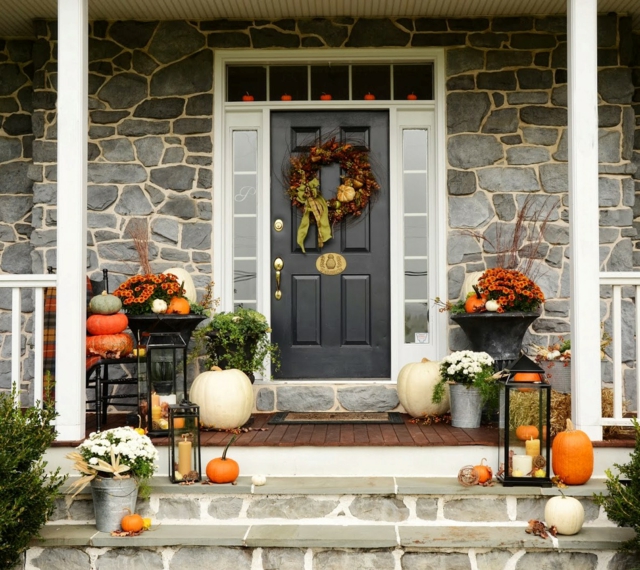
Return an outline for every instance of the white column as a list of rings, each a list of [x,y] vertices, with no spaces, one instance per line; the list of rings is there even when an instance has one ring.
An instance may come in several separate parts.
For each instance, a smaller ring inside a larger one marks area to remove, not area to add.
[[[600,310],[585,310],[585,307],[599,307],[599,230],[598,188],[597,37],[597,0],[568,0],[568,56],[569,197],[571,260],[571,300],[572,384],[572,417],[577,426],[588,434],[592,440],[602,440],[601,416],[600,331]]]
[[[88,112],[88,69],[87,56],[88,34],[88,0],[58,0],[58,89],[57,110],[58,114],[57,251],[56,387],[58,440],[76,440],[85,437],[85,399],[86,261],[86,208]]]

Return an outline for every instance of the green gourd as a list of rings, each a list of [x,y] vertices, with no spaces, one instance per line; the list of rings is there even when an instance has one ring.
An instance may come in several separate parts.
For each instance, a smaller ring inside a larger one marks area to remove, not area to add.
[[[103,291],[101,295],[94,296],[90,301],[89,306],[90,313],[106,315],[114,314],[121,310],[122,306],[121,300],[117,297]]]

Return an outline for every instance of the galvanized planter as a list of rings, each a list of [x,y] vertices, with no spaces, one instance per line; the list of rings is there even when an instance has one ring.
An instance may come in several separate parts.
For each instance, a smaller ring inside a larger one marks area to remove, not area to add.
[[[91,483],[93,501],[97,530],[101,532],[109,532],[121,530],[121,520],[126,515],[135,512],[138,490],[137,481],[132,477],[120,479],[96,477]]]
[[[482,396],[479,389],[462,384],[450,384],[450,391],[451,413],[451,426],[461,428],[476,428],[480,427],[482,411],[483,407]]]

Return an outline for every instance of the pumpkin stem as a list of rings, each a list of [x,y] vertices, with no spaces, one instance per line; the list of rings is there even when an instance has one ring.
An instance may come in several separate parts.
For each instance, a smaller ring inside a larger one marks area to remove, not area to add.
[[[226,446],[224,450],[221,458],[223,461],[226,460],[226,456],[228,449],[233,443],[236,439],[237,438],[237,434],[233,436]]]
[[[558,489],[561,494],[563,498],[566,498],[566,496],[562,490],[563,489],[559,488]]]
[[[210,370],[213,371],[222,371],[222,368],[218,367],[220,366],[212,366]]]
[[[482,297],[477,285],[473,285],[472,287],[475,292],[478,299],[481,299]]]
[[[566,431],[574,431],[575,429],[571,419],[568,418],[566,421]]]
[[[426,363],[431,361],[427,358],[425,357],[421,359],[421,363]]]

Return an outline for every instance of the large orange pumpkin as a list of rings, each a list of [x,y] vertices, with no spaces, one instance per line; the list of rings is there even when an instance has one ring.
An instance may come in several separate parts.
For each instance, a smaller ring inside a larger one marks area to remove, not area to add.
[[[185,315],[190,313],[190,307],[189,302],[186,298],[182,297],[173,297],[168,305],[167,314],[178,314]]]
[[[539,431],[537,427],[532,425],[520,425],[516,430],[516,436],[519,440],[523,441],[527,441],[530,439],[538,439]]]
[[[586,483],[592,475],[594,466],[594,458],[593,445],[587,434],[580,430],[575,429],[570,419],[567,419],[567,426],[566,431],[557,434],[552,445],[552,465],[553,471],[566,485],[580,485]]]
[[[98,355],[104,358],[118,358],[130,354],[133,349],[133,340],[131,336],[124,333],[109,335],[88,336],[86,339],[86,351],[88,355]]]
[[[226,457],[228,449],[235,440],[237,436],[234,435],[225,448],[221,457],[213,459],[206,465],[206,472],[207,476],[211,482],[221,484],[234,482],[239,475],[239,464],[234,460]]]
[[[128,327],[128,318],[123,312],[110,315],[94,314],[87,319],[87,331],[92,335],[108,335],[121,333]]]

